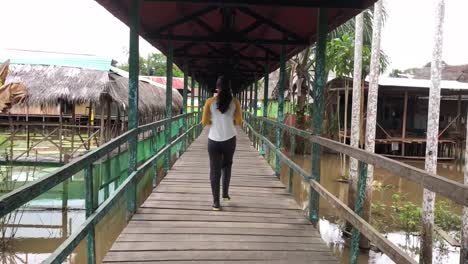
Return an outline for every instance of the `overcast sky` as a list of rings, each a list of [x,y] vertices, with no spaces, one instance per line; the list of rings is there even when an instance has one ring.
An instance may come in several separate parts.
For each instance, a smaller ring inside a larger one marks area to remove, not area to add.
[[[126,60],[124,51],[128,48],[128,28],[93,0],[0,0],[2,10],[0,20],[2,27],[0,41],[0,48],[52,51],[90,54],[114,58],[121,62]],[[434,0],[385,0],[388,16],[382,36],[382,48],[389,56],[391,60],[391,68],[405,69],[411,67],[420,67],[431,60],[434,22]],[[468,64],[468,35],[467,31],[468,17],[466,13],[468,6],[468,0],[446,0],[446,18],[444,28],[444,42],[443,59],[450,64]],[[156,52],[146,41],[140,40],[140,53],[145,56],[149,52]]]

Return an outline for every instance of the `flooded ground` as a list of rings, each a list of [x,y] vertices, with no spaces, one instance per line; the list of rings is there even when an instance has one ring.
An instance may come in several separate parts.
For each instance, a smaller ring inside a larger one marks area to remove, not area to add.
[[[0,263],[39,263],[45,259],[72,233],[85,221],[84,200],[84,183],[82,174],[76,174],[66,186],[62,184],[37,198],[21,209],[16,211],[0,223],[0,230],[2,251]],[[405,200],[421,206],[422,188],[418,185],[405,180],[381,169],[375,169],[375,185],[379,186],[374,193],[374,201],[381,206],[380,210],[391,210],[393,194],[400,193],[405,196]],[[339,218],[334,210],[325,201],[321,201],[319,229],[322,237],[343,263],[349,263],[348,241],[343,236],[344,221]],[[125,195],[103,221],[96,227],[96,251],[97,259],[101,259],[105,254],[126,224]],[[341,174],[339,155],[323,155],[322,162],[322,176],[321,183],[331,192],[343,201],[347,201],[347,184],[338,182]],[[395,226],[390,218],[375,216],[377,224],[390,240],[404,249],[416,259],[418,258],[419,237],[411,233],[407,233]],[[23,167],[13,169],[9,175],[6,171],[2,171],[2,175],[8,175],[17,182],[8,186],[2,186],[3,190],[15,188],[51,172],[57,168],[32,168]],[[459,248],[453,247],[442,241],[435,241],[435,263],[458,263]],[[463,178],[462,165],[453,163],[440,163],[438,170],[439,175],[461,182]],[[301,178],[295,175],[293,183],[294,197],[303,208],[307,208],[308,194],[308,186],[302,183]],[[359,256],[359,263],[393,263],[388,257],[378,252],[370,251]],[[76,250],[67,258],[67,263],[86,263],[86,242],[82,242]],[[151,191],[151,176],[155,171],[148,173],[138,185],[141,195],[138,202],[142,202]],[[99,199],[101,203],[107,195],[112,194],[119,181],[118,177],[114,182],[107,185],[99,191]],[[306,170],[310,170],[311,165],[310,156],[298,156],[293,159]],[[289,171],[286,166],[282,166],[281,175],[282,182],[287,186],[288,182]],[[413,161],[407,163],[423,169],[424,165],[423,161]],[[462,209],[457,206],[450,206],[454,212],[459,213]],[[126,160],[117,160],[119,164],[124,164]],[[121,167],[120,171],[125,171],[125,167]]]
[[[419,238],[414,232],[405,232],[395,225],[396,220],[389,214],[394,204],[393,195],[397,194],[404,198],[404,202],[410,202],[421,208],[423,188],[419,185],[397,176],[385,170],[376,167],[374,177],[374,190],[373,194],[374,204],[377,204],[376,212],[373,216],[373,225],[386,235],[388,239],[403,249],[411,256],[418,260]],[[319,227],[322,238],[340,258],[341,263],[348,263],[350,258],[347,246],[349,241],[343,238],[344,221],[339,218],[335,210],[325,201],[320,200],[320,219]],[[321,184],[342,201],[347,202],[348,194],[348,184],[338,181],[341,177],[340,156],[332,154],[326,154],[322,156],[321,169]],[[434,263],[459,263],[459,248],[451,246],[442,239],[438,239],[435,243],[434,252]],[[444,162],[438,164],[438,174],[458,182],[463,182],[463,168],[462,164]],[[308,185],[304,184],[299,176],[295,175],[293,182],[294,198],[304,209],[308,207]],[[381,253],[371,251],[367,253],[362,253],[358,263],[393,263],[389,258]],[[295,156],[294,161],[308,172],[311,167],[311,161],[310,156]],[[288,187],[289,175],[289,170],[286,166],[282,166],[281,173],[281,181]],[[455,214],[461,214],[461,206],[448,203],[451,211]],[[419,168],[424,168],[424,161],[405,161],[406,163]],[[437,201],[447,200],[438,196]],[[382,215],[377,214],[380,210]]]

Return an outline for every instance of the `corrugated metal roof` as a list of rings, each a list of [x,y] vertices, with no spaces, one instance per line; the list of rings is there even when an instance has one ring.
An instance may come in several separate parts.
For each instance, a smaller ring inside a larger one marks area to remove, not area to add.
[[[91,69],[105,71],[109,71],[112,62],[112,58],[106,58],[90,55],[63,53],[44,52],[40,51],[18,50],[2,50],[0,53],[0,63],[9,59],[12,64],[48,65],[72,67],[86,69]]]
[[[382,86],[405,87],[422,88],[429,89],[431,84],[431,80],[419,79],[398,78],[388,77],[379,77],[379,85]],[[441,80],[441,89],[454,90],[468,90],[468,83],[458,82],[460,81],[445,80]]]

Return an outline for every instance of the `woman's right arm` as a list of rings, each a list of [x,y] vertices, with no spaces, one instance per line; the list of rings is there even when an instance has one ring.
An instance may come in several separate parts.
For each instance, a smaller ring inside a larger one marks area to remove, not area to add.
[[[211,124],[211,112],[210,108],[213,98],[213,97],[209,98],[208,98],[205,104],[202,117],[202,123],[203,127],[204,127]]]

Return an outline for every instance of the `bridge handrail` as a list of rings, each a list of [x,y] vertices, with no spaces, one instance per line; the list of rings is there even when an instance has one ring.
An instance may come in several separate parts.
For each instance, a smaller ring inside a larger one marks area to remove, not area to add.
[[[253,117],[254,119],[258,119],[275,126],[284,129],[293,134],[304,138],[312,142],[327,148],[332,149],[364,162],[387,170],[394,173],[398,176],[423,186],[427,189],[442,195],[459,204],[464,206],[468,206],[468,186],[436,174],[430,173],[426,171],[384,156],[377,154],[329,139],[314,135],[310,132],[302,130],[283,124],[279,124],[273,120],[263,117]],[[250,115],[250,113],[245,114]]]
[[[88,262],[95,263],[95,240],[94,232],[95,226],[106,214],[123,194],[127,191],[133,191],[136,187],[137,180],[150,168],[156,165],[158,160],[176,145],[182,141],[187,144],[188,136],[192,133],[194,138],[200,131],[201,124],[195,116],[199,113],[189,113],[176,116],[169,119],[164,119],[132,129],[104,144],[100,147],[76,159],[48,175],[43,177],[36,181],[27,184],[0,197],[0,218],[4,216],[68,179],[80,171],[85,170],[85,191],[86,217],[85,222],[60,245],[43,263],[62,263],[65,259],[78,245],[87,235],[88,238],[87,250]],[[180,129],[177,138],[149,158],[127,177],[121,185],[100,206],[94,205],[93,188],[92,163],[102,158],[115,149],[129,141],[132,136],[138,135],[149,130],[156,129],[170,122],[176,122],[183,118],[187,120],[186,124],[182,127],[187,129],[180,134]],[[132,198],[127,202],[136,204],[136,199]]]
[[[175,145],[181,141],[201,124],[199,123],[192,126],[186,131],[167,146],[158,151],[155,155],[146,161],[141,165],[128,177],[124,181],[109,198],[104,201],[91,215],[86,218],[85,222],[58,247],[43,263],[62,263],[65,259],[91,231],[94,227],[112,208],[119,198],[125,194],[126,192],[138,179],[141,176],[162,157]]]
[[[308,182],[311,188],[315,191],[336,209],[339,214],[354,227],[353,232],[353,244],[355,229],[363,234],[396,263],[418,263],[401,249],[386,238],[370,224],[366,222],[363,218],[327,190],[308,173],[283,153],[279,148],[260,132],[256,131],[254,127],[248,122],[256,122],[261,121],[286,130],[290,133],[304,138],[309,141],[345,154],[366,163],[389,170],[404,178],[422,185],[426,188],[445,196],[453,201],[466,206],[468,203],[468,187],[459,183],[408,165],[376,154],[325,138],[314,135],[310,132],[298,129],[284,124],[280,124],[270,119],[263,117],[257,117],[248,112],[245,112],[246,117],[244,121],[245,126],[253,136],[258,138],[271,149],[272,149],[282,162]],[[353,247],[351,254],[357,255],[357,247]],[[263,125],[260,130],[264,131]]]

